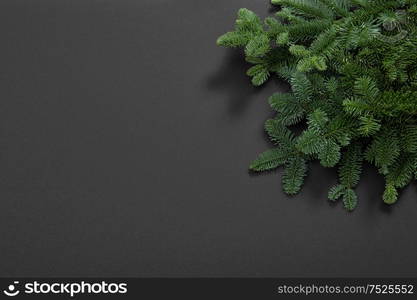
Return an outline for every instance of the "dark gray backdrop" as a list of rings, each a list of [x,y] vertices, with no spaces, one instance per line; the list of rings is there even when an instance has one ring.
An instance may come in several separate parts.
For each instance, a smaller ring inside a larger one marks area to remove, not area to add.
[[[400,202],[392,208],[381,204],[383,181],[372,169],[367,169],[359,187],[360,203],[355,213],[348,214],[339,205],[329,205],[326,198],[328,188],[335,183],[335,172],[313,164],[303,193],[290,199],[281,192],[280,171],[270,175],[252,176],[247,173],[247,164],[269,145],[262,130],[264,120],[272,115],[266,100],[272,92],[286,88],[276,80],[261,88],[253,88],[244,73],[247,68],[239,52],[215,47],[216,37],[233,26],[236,10],[244,6],[264,16],[271,12],[267,0],[101,0],[55,1],[1,0],[0,8],[0,276],[416,276],[417,252],[417,205],[415,184],[404,191]]]

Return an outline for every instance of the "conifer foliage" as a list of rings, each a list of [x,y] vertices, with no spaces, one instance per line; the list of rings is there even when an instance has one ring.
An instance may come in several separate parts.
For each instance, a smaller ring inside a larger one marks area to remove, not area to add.
[[[417,178],[417,0],[272,0],[272,4],[277,6],[278,10],[273,17],[268,17],[263,21],[249,9],[239,9],[234,30],[218,37],[217,44],[221,46],[243,48],[246,60],[253,65],[247,72],[255,86],[261,85],[272,76],[277,76],[289,83],[292,89],[287,93],[276,93],[270,97],[269,103],[277,116],[265,122],[265,129],[275,147],[261,154],[249,165],[252,171],[268,171],[283,166],[284,172],[282,179],[284,191],[291,195],[298,193],[302,187],[310,161],[318,159],[322,166],[338,168],[339,183],[330,189],[328,197],[332,201],[341,200],[347,210],[351,211],[357,206],[358,200],[354,189],[360,181],[362,166],[365,161],[371,163],[385,179],[386,187],[382,198],[385,203],[392,204],[398,200],[398,191]],[[292,126],[299,123],[306,126],[300,134],[293,133]]]

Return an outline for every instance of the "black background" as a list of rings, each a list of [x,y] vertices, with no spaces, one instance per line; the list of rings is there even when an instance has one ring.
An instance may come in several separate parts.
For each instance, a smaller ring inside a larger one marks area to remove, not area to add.
[[[1,0],[0,8],[0,276],[299,276],[416,276],[417,252],[417,204],[415,184],[404,190],[400,202],[390,208],[382,204],[383,181],[374,170],[367,168],[359,188],[360,204],[354,213],[346,213],[339,204],[330,206],[326,198],[328,188],[336,182],[336,171],[313,164],[302,194],[291,198],[282,193],[280,181],[281,171],[256,177],[248,173],[247,166],[254,157],[269,146],[262,129],[264,120],[272,115],[266,97],[287,87],[274,79],[261,88],[253,88],[244,73],[247,67],[240,52],[217,47],[214,42],[220,34],[232,28],[238,7],[247,7],[264,16],[272,12],[267,0],[109,0],[43,1]]]

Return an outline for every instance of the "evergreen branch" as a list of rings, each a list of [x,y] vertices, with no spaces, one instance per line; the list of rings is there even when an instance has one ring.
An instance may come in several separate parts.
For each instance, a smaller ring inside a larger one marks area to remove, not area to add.
[[[305,159],[300,156],[294,156],[287,160],[287,162],[285,165],[285,170],[282,178],[283,184],[283,188],[286,193],[290,195],[293,195],[299,192],[304,181],[304,177],[306,176],[307,169],[307,165]]]
[[[265,171],[274,169],[284,164],[288,158],[288,153],[282,149],[280,148],[276,148],[269,150],[260,154],[259,157],[250,164],[250,170],[261,172],[259,171]]]
[[[344,207],[350,211],[356,207],[358,199],[354,189],[360,180],[363,158],[374,165],[385,178],[386,186],[382,199],[385,203],[392,204],[398,200],[398,191],[417,177],[417,1],[413,0],[272,0],[273,4],[279,5],[279,10],[274,17],[267,17],[263,23],[255,13],[246,9],[239,10],[234,30],[223,35],[216,41],[219,45],[232,48],[239,47],[245,50],[245,60],[254,65],[246,72],[256,87],[275,74],[290,84],[291,91],[287,93],[276,93],[269,98],[269,103],[277,115],[265,123],[265,129],[272,142],[278,146],[261,154],[250,166],[250,170],[259,171],[271,170],[284,164],[284,173],[282,177],[284,191],[292,195],[300,190],[307,172],[307,160],[319,160],[324,167],[338,166],[339,184],[331,188],[328,197],[333,201],[342,198]],[[288,127],[297,123],[299,132],[296,137]]]

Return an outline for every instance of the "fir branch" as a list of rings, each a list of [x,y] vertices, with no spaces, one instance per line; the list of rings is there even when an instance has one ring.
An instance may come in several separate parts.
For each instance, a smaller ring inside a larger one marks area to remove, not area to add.
[[[284,173],[282,177],[284,191],[291,195],[298,193],[306,177],[308,161],[318,159],[324,167],[338,167],[339,184],[330,189],[328,197],[333,201],[342,198],[345,209],[352,211],[357,205],[358,199],[354,190],[360,179],[364,159],[376,167],[386,180],[386,187],[382,198],[385,203],[392,204],[398,200],[398,191],[417,178],[417,1],[411,0],[272,0],[272,4],[279,5],[279,10],[274,17],[267,17],[263,23],[256,14],[246,9],[239,10],[234,30],[223,35],[216,41],[221,46],[244,49],[246,61],[254,65],[246,72],[256,86],[261,85],[272,76],[276,75],[290,84],[292,90],[288,93],[276,93],[269,98],[270,107],[277,113],[275,118],[266,121],[265,129],[275,147],[261,154],[250,166],[251,171],[265,171],[284,166]],[[296,124],[303,126],[305,119],[306,125],[297,136],[287,127]]]

